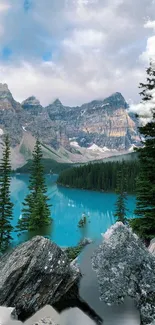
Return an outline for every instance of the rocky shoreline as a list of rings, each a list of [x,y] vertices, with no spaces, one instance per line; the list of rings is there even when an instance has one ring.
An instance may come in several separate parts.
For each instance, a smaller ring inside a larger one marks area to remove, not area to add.
[[[155,320],[155,244],[153,240],[148,250],[137,236],[128,228],[121,223],[117,223],[104,234],[103,242],[95,247],[90,255],[92,267],[88,267],[87,253],[84,253],[84,262],[88,269],[81,268],[75,263],[70,263],[66,254],[62,249],[48,239],[38,236],[27,242],[22,244],[10,251],[0,258],[0,305],[15,308],[11,316],[25,323],[25,321],[47,305],[52,306],[59,314],[71,308],[80,310],[95,324],[101,324],[104,320],[104,305],[120,305],[125,301],[126,297],[132,298],[140,314],[141,325],[153,324]],[[84,296],[81,295],[81,289],[82,281],[86,283],[91,271],[99,289],[98,294],[99,298],[97,303],[90,303],[89,296],[95,296],[92,279],[87,283],[88,293]],[[98,304],[102,306],[98,309]],[[54,324],[45,322],[45,324]]]

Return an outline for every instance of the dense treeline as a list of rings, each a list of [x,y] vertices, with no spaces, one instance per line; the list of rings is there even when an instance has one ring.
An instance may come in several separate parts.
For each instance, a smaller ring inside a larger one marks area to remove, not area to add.
[[[119,170],[123,170],[124,175],[123,175],[122,179],[126,180],[127,185],[126,189],[128,193],[134,193],[136,189],[136,179],[138,174],[139,166],[138,160],[134,161],[111,162],[103,163],[90,164],[78,167],[74,167],[74,168],[63,171],[59,176],[58,180],[58,184],[59,184],[71,187],[96,190],[111,191],[115,191],[117,187],[117,177]]]
[[[143,239],[144,239],[146,244],[149,245],[151,239],[155,238],[155,66],[154,61],[151,61],[148,69],[146,70],[147,74],[145,83],[140,83],[140,87],[141,91],[140,94],[142,98],[142,113],[138,115],[140,119],[141,118],[148,117],[148,123],[141,125],[139,131],[142,137],[142,142],[143,146],[138,149],[139,160],[140,166],[139,175],[137,183],[136,211],[135,209],[136,218],[131,221],[130,223],[134,231]],[[147,112],[144,114],[145,110]]]

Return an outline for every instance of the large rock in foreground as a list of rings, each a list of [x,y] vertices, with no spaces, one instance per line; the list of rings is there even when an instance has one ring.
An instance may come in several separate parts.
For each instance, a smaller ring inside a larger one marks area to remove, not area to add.
[[[79,269],[71,266],[66,255],[56,244],[45,238],[38,236],[19,246],[9,253],[4,255],[0,260],[0,305],[16,307],[16,312],[18,319],[24,320],[29,317],[41,308],[47,304],[53,304],[59,301],[60,298],[68,293],[73,286],[78,282],[80,275]]]
[[[104,302],[110,305],[123,302],[125,297],[129,296],[133,298],[140,312],[141,320],[141,324],[144,325],[149,324],[155,320],[155,258],[146,248],[138,237],[128,228],[121,223],[117,223],[110,228],[104,236],[104,240],[94,253],[92,260],[92,265],[97,274],[100,294],[100,299]]]

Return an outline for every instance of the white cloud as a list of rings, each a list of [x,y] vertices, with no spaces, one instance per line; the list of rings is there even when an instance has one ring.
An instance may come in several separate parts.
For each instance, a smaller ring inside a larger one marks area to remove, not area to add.
[[[151,95],[151,99],[148,101],[143,101],[140,103],[136,105],[132,104],[131,106],[130,104],[130,111],[136,113],[140,116],[140,121],[143,125],[151,121],[153,116],[153,112],[155,109],[155,89],[151,90],[153,91],[148,90],[146,94]],[[140,59],[148,64],[151,60],[153,69],[155,68],[155,36],[152,36],[148,38],[147,43],[146,50],[140,55]],[[145,23],[144,27],[147,28],[153,29],[154,33],[155,31],[155,21],[150,21],[150,20],[146,23]],[[152,78],[153,80],[155,79],[153,78]]]
[[[100,31],[94,30],[93,29],[81,30],[75,29],[72,34],[70,38],[66,39],[63,40],[64,45],[69,47],[74,50],[78,51],[78,49],[85,48],[95,48],[102,47],[104,40],[106,36]]]
[[[20,102],[31,95],[34,95],[39,98],[39,99],[43,105],[47,105],[51,102],[58,97],[62,98],[66,103],[68,99],[68,95],[70,92],[70,102],[74,101],[74,98],[78,98],[80,96],[84,96],[84,89],[76,84],[72,84],[69,79],[65,77],[64,71],[57,67],[51,63],[43,63],[39,62],[32,65],[26,62],[22,62],[19,66],[0,66],[0,70],[1,80],[4,83],[8,82],[9,87],[15,98],[17,100]]]
[[[155,4],[150,0],[137,0],[131,4],[131,0],[91,0],[86,3],[81,4],[79,0],[46,0],[46,7],[43,0],[33,0],[32,10],[26,13],[24,11],[20,0],[11,1],[12,10],[4,10],[0,12],[0,16],[3,26],[3,35],[1,35],[0,52],[4,45],[10,46],[13,52],[11,61],[7,62],[0,61],[0,82],[7,82],[15,98],[21,101],[32,94],[39,98],[42,104],[47,104],[58,97],[66,104],[75,105],[98,98],[103,98],[113,92],[120,91],[127,98],[138,99],[138,83],[143,80],[145,73],[144,66],[147,64],[143,61],[146,54],[153,55],[154,47],[154,40],[149,28],[143,28],[145,15],[150,16],[150,24],[152,24],[151,19],[151,15],[155,10]],[[47,52],[51,52],[52,56],[51,62],[45,63],[42,62],[42,56]],[[147,49],[145,43],[148,37]]]
[[[154,36],[150,36],[147,41],[147,44],[146,49],[140,56],[140,60],[141,60],[147,63],[148,64],[150,60],[151,58],[151,60],[155,60],[155,34]],[[154,21],[150,21],[149,19],[149,21],[145,23],[144,28],[153,29],[154,33],[155,31],[155,19]]]
[[[151,96],[150,100],[146,101],[142,101],[142,102],[136,105],[132,104],[130,106],[130,112],[137,113],[140,117],[140,123],[144,125],[145,124],[151,121],[153,117],[153,113],[155,110],[155,88],[151,89],[153,90],[147,90],[146,93],[149,96]],[[153,83],[154,85],[155,80],[154,76],[153,78],[152,76]],[[150,77],[151,79],[151,76]]]
[[[144,27],[147,28],[151,28],[152,30],[152,27],[155,31],[155,21],[151,21],[149,20],[145,23]]]
[[[148,119],[152,118],[152,115],[151,110],[153,107],[152,103],[140,103],[136,105],[132,104],[130,107],[130,112],[137,113],[139,116],[140,114],[142,118],[147,119],[148,117]]]
[[[133,78],[138,84],[139,78],[139,74],[135,75],[131,71],[126,73],[126,80],[122,77],[118,78],[118,76],[114,77],[113,83],[111,83],[111,76],[109,76],[109,83],[107,83],[107,76],[98,79],[94,77],[90,79],[86,78],[85,83],[81,82],[82,76],[84,70],[80,71],[79,75],[74,77],[67,74],[63,66],[58,66],[52,62],[46,63],[38,62],[31,64],[23,61],[18,66],[10,65],[0,65],[1,82],[5,83],[7,82],[12,93],[16,100],[21,101],[31,95],[35,95],[40,100],[43,105],[47,105],[57,98],[60,98],[63,103],[67,105],[79,105],[85,102],[90,101],[96,98],[103,98],[109,95],[119,89],[127,95],[127,89],[129,84],[132,84]],[[87,70],[87,75],[92,73],[88,70],[92,68],[88,65]],[[96,72],[98,68],[96,64]],[[92,70],[93,72],[93,65]]]
[[[149,37],[148,41],[147,39],[147,44],[146,51],[143,52],[140,56],[140,60],[145,61],[143,62],[148,64],[150,60],[150,58],[154,59],[155,61],[155,36],[151,36],[153,37]]]

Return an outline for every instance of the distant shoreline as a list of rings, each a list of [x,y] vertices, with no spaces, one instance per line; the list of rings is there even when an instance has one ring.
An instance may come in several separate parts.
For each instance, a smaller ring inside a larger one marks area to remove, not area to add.
[[[77,187],[72,187],[68,185],[66,185],[56,182],[56,183],[58,186],[70,189],[72,189],[86,191],[97,192],[102,193],[106,193],[104,194],[109,193],[113,193],[117,195],[118,194],[114,191],[107,191],[96,189],[81,188]],[[127,193],[127,195],[131,195],[135,196],[136,194],[136,192],[130,192],[132,193]]]

